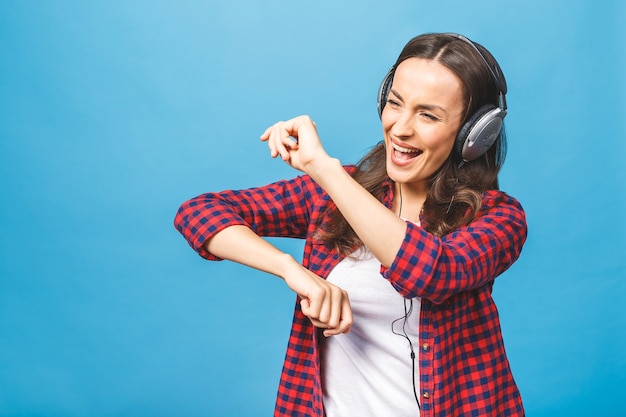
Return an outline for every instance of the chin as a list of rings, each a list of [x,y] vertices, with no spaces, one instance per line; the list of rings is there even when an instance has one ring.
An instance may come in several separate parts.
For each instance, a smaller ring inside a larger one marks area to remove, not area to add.
[[[394,169],[387,169],[387,175],[390,179],[396,183],[403,184],[411,182],[414,182],[415,180],[406,175],[393,170]]]

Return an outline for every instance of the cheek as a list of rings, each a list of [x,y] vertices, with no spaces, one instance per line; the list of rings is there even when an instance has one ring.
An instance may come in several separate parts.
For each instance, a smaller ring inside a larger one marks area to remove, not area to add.
[[[447,140],[443,143],[441,147],[442,151],[445,155],[446,159],[447,158],[449,154],[453,151],[456,139],[456,136],[453,136]]]
[[[424,145],[433,153],[438,155],[443,154],[447,157],[453,150],[456,139],[456,131],[451,131],[445,132],[434,130],[424,134]]]
[[[388,135],[389,131],[391,128],[393,124],[390,117],[385,115],[389,113],[384,111],[381,117],[381,123],[383,134],[385,135],[385,139]]]

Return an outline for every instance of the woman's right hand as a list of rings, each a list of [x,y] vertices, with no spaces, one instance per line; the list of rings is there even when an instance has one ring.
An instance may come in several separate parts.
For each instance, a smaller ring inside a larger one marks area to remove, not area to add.
[[[309,169],[330,158],[326,152],[322,144],[317,131],[316,125],[309,116],[303,115],[284,121],[278,122],[267,128],[260,138],[263,141],[267,142],[272,158],[279,156],[292,167],[306,173],[311,174]]]
[[[323,333],[326,337],[349,332],[353,319],[351,308],[347,292],[318,276],[297,263],[292,270],[288,271],[283,278],[287,284],[301,299],[300,303],[303,314],[308,317],[314,326],[324,329]]]

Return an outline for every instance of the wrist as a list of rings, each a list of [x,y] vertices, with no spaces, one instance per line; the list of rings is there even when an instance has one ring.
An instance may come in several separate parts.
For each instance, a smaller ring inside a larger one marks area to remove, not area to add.
[[[343,171],[343,167],[339,159],[331,157],[326,157],[321,160],[313,161],[308,164],[306,168],[305,172],[311,176],[315,181],[319,183],[323,182],[323,178],[333,178],[338,171]]]
[[[280,253],[275,260],[277,262],[275,263],[276,267],[275,275],[284,280],[287,279],[286,278],[294,268],[299,268],[301,267],[300,263],[295,260],[290,254],[286,253]]]

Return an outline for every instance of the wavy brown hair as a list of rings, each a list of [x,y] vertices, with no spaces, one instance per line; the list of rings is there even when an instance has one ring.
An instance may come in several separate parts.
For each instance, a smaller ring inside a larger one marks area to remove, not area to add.
[[[504,127],[496,141],[485,154],[473,161],[463,164],[459,150],[454,149],[441,167],[430,177],[427,197],[423,207],[422,227],[437,236],[444,236],[459,227],[469,224],[480,209],[482,192],[491,189],[498,189],[498,173],[504,161],[506,152],[506,142]],[[463,90],[463,98],[466,104],[464,121],[485,104],[499,105],[499,92],[491,75],[480,54],[466,41],[450,34],[427,34],[418,36],[410,40],[403,49],[394,65],[394,70],[404,60],[414,57],[437,61],[455,73],[462,82]],[[358,162],[353,178],[380,201],[384,199],[385,191],[384,184],[389,178],[387,174],[384,143],[380,142]],[[339,210],[333,206],[329,221],[323,230],[319,230],[319,237],[345,255],[349,254],[357,247],[363,244]],[[475,44],[492,66],[496,61],[489,52],[479,44]]]

